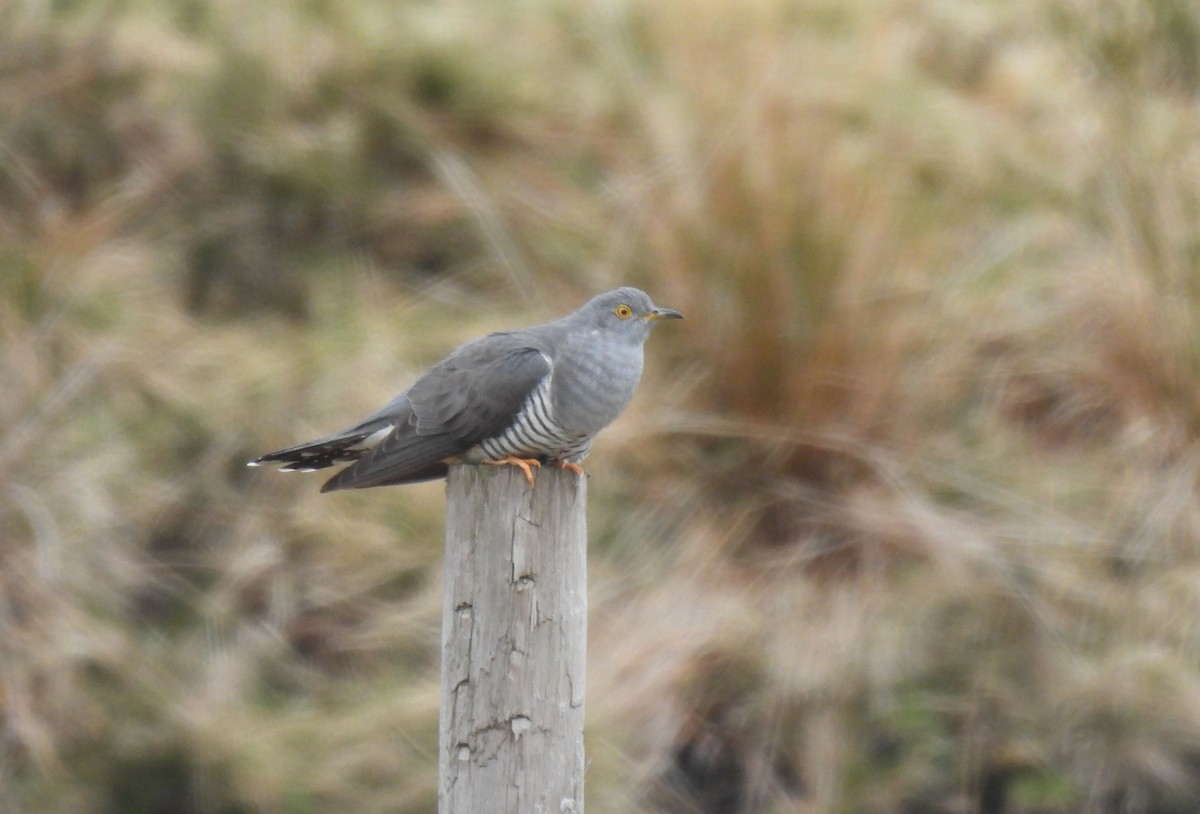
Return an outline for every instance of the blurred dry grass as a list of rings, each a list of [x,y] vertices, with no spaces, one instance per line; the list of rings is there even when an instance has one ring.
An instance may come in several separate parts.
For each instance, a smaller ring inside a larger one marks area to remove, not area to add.
[[[938,0],[415,3],[83,3],[0,6],[0,812],[433,812],[441,504],[439,485],[317,499],[314,482],[243,469],[250,453],[327,430],[376,407],[423,365],[472,334],[556,315],[599,288],[631,280],[689,317],[654,339],[643,396],[601,443],[593,460],[589,809],[601,812],[912,812],[1182,814],[1200,806],[1200,388],[1200,124],[1200,16],[1191,0]]]

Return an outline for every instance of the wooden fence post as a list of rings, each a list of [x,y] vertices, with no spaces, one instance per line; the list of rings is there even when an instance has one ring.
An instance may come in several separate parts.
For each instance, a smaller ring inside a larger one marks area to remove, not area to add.
[[[586,657],[586,478],[547,466],[538,471],[536,486],[531,489],[522,472],[514,466],[452,466],[448,475],[439,760],[439,814],[583,814],[583,724]]]

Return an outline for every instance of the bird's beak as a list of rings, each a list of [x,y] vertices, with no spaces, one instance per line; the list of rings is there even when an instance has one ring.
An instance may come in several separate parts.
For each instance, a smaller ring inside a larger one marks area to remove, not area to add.
[[[667,308],[659,308],[657,307],[652,309],[646,318],[649,320],[672,319],[682,319],[683,315],[678,311]]]

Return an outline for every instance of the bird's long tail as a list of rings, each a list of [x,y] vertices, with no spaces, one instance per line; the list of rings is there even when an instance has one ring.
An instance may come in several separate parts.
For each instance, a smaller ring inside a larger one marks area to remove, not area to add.
[[[248,462],[249,466],[278,463],[281,471],[295,471],[308,472],[358,460],[392,429],[392,424],[376,428],[359,428],[274,451]]]

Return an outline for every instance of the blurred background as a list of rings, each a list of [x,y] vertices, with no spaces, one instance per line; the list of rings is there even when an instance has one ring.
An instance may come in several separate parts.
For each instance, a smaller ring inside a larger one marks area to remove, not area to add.
[[[641,394],[589,459],[591,604],[587,795],[591,814],[1190,814],[1200,806],[1200,11],[1193,0],[521,0],[435,2],[427,0],[9,0],[0,3],[0,811],[99,814],[435,813],[443,484],[318,496],[321,478],[245,469],[247,458],[336,429],[375,409],[450,348],[482,332],[552,319],[603,289],[630,282],[688,317],[652,337]]]

